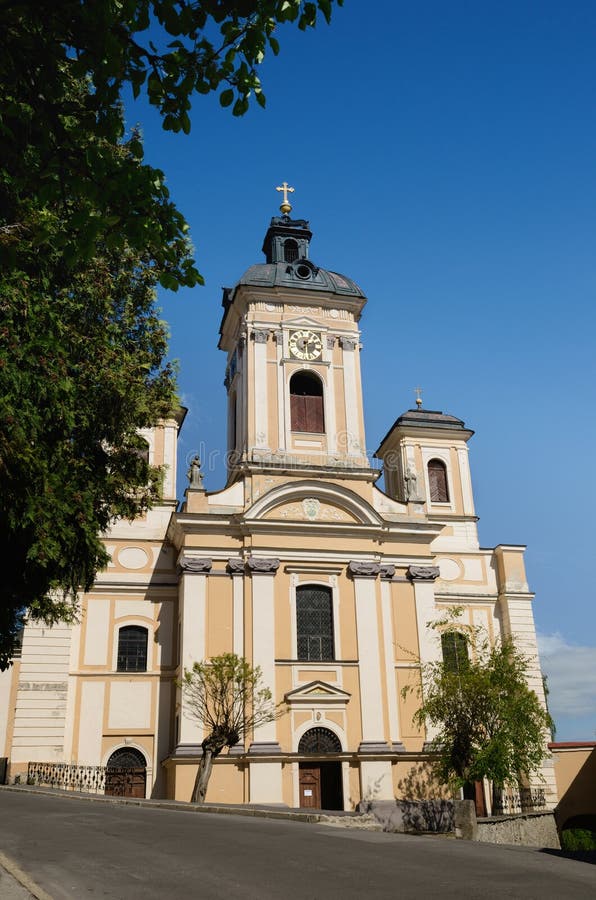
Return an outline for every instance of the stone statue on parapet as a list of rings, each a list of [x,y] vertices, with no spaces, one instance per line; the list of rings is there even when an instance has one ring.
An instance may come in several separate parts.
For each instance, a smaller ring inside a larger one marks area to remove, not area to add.
[[[199,456],[195,455],[191,460],[189,469],[187,473],[187,477],[189,481],[189,489],[204,490],[203,477],[201,470],[201,462]]]
[[[405,499],[408,501],[416,501],[420,500],[418,489],[418,480],[416,470],[409,466],[406,470],[404,478],[405,488]]]

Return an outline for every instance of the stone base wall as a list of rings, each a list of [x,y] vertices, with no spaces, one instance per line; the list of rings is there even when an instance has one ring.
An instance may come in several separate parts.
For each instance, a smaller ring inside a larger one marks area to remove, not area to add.
[[[448,833],[454,831],[454,801],[436,799],[432,800],[411,801],[405,800],[384,800],[362,801],[357,805],[358,812],[372,814],[383,827],[383,831],[401,833]]]
[[[483,818],[477,820],[473,801],[453,801],[436,799],[420,801],[395,800],[391,801],[361,801],[358,805],[358,812],[373,815],[385,832],[410,833],[455,833],[456,838],[498,844],[514,844],[552,849],[561,849],[553,811],[549,810]]]
[[[553,811],[539,811],[541,812],[516,814],[508,816],[491,817],[479,819],[477,823],[477,841],[499,844],[517,844],[552,849],[560,849],[560,843]]]

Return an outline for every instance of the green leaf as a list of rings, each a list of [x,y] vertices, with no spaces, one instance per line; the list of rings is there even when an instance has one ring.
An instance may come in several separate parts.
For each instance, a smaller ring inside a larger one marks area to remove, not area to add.
[[[225,89],[220,95],[219,101],[222,107],[227,107],[231,105],[234,99],[234,91],[231,89]]]

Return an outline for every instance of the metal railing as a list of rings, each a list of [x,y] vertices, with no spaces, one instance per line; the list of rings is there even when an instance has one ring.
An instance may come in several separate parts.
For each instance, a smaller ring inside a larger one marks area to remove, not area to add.
[[[106,789],[106,779],[109,784],[109,793],[117,795],[127,795],[136,775],[144,771],[140,769],[68,764],[66,763],[30,762],[28,766],[27,779],[28,784],[68,790],[95,793],[104,793]]]

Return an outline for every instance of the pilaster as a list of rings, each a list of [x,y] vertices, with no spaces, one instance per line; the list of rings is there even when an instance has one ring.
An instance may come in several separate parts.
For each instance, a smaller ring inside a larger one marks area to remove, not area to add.
[[[436,616],[434,589],[434,582],[440,573],[439,568],[434,566],[426,566],[410,565],[405,575],[413,582],[417,626],[420,663],[422,667],[429,663],[440,662],[442,658],[440,643],[435,632],[428,628],[428,624]],[[425,748],[435,738],[437,731],[433,726],[427,725]]]
[[[272,696],[276,697],[275,670],[275,618],[274,585],[275,575],[280,564],[278,559],[251,557],[246,562],[252,578],[252,626],[253,666],[259,666],[262,672],[263,684],[270,689]],[[281,752],[277,738],[276,722],[274,721],[255,728],[252,742],[249,749],[249,755],[268,755]]]
[[[379,755],[392,752],[385,738],[382,695],[382,680],[377,609],[376,580],[381,571],[379,563],[351,561],[347,570],[354,580],[357,631],[362,739],[358,749],[359,754]],[[377,799],[392,799],[393,793],[390,760],[360,760],[361,789],[363,797],[373,796]]]
[[[390,581],[395,572],[395,566],[389,565],[383,565],[380,572],[381,582],[380,582],[385,664],[385,671],[388,713],[391,747],[394,752],[404,751],[405,748],[400,736],[399,715],[399,708],[396,683],[393,639],[394,634],[391,605],[391,588]]]
[[[180,562],[179,598],[180,620],[180,671],[182,678],[185,670],[191,670],[195,661],[201,662],[205,656],[205,634],[207,583],[207,576],[212,566],[212,559],[190,557],[183,557]],[[184,690],[178,689],[179,715],[179,728],[178,743],[175,754],[179,755],[200,754],[203,731],[201,724],[187,714]]]

